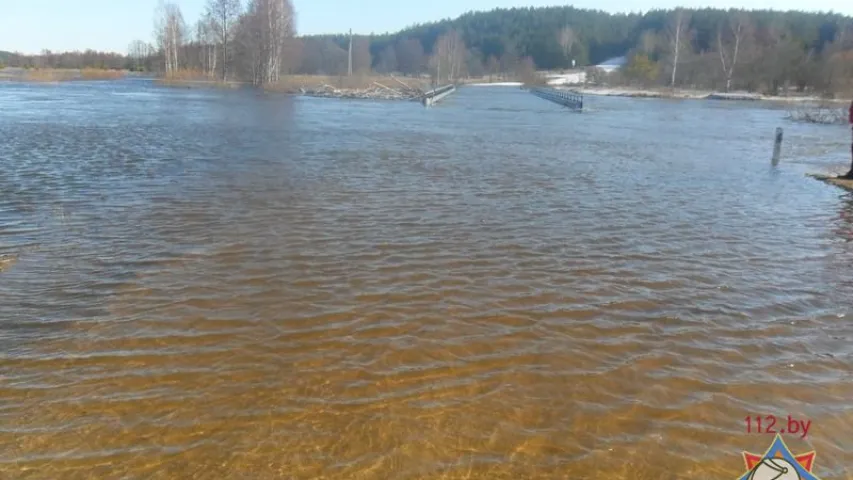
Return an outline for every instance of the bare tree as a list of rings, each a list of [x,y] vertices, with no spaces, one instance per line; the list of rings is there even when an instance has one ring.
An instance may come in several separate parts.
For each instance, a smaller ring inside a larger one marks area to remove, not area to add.
[[[164,63],[167,75],[176,73],[179,68],[179,51],[184,41],[186,28],[182,14],[179,7],[173,3],[165,3],[161,0],[158,6],[155,22],[155,35],[157,39],[159,48],[163,52],[164,58]]]
[[[845,45],[847,41],[853,40],[853,35],[846,33],[842,30],[836,34],[834,41],[826,45],[825,49],[822,53],[823,61],[823,68],[818,72],[816,72],[821,79],[821,85],[822,89],[833,94],[843,91],[847,91],[852,90],[851,85],[853,77],[853,51],[845,48],[853,45]]]
[[[396,47],[396,56],[399,68],[402,73],[410,75],[418,75],[423,71],[424,65],[424,51],[421,42],[416,38],[409,38],[398,43]]]
[[[299,72],[309,74],[342,75],[347,74],[347,51],[342,48],[332,40],[327,38],[308,38],[303,39],[302,45],[301,60],[299,63]]]
[[[304,57],[303,49],[304,45],[303,41],[295,37],[290,38],[285,41],[280,68],[280,73],[288,75],[297,73]]]
[[[369,73],[372,65],[372,57],[370,53],[370,38],[362,36],[358,36],[353,39],[353,52],[352,67],[354,72],[362,74]]]
[[[204,30],[206,39],[208,60],[207,59],[208,72],[208,76],[212,78],[216,75],[219,56],[218,47],[216,41],[216,33],[217,29],[214,20],[209,15],[204,18]]]
[[[451,82],[458,78],[464,65],[467,56],[464,43],[460,34],[456,30],[452,30],[438,38],[431,61],[432,66],[435,70],[435,75],[437,82],[441,83],[444,77]]]
[[[229,51],[229,44],[233,36],[234,27],[238,20],[240,15],[242,6],[240,0],[208,0],[207,9],[207,15],[210,19],[217,41],[221,48],[222,56],[221,73],[223,81],[227,81],[228,71],[228,67],[230,62]]]
[[[478,78],[482,78],[485,74],[485,68],[482,59],[482,53],[478,50],[474,49],[468,51],[465,63],[465,70],[469,77]]]
[[[567,61],[571,60],[571,51],[573,46],[575,42],[575,34],[573,30],[570,26],[564,26],[558,33],[558,42],[561,47],[563,54]]]
[[[677,69],[681,50],[681,46],[684,41],[686,36],[685,32],[690,21],[689,16],[684,10],[679,8],[675,12],[672,20],[669,25],[668,32],[672,49],[672,61],[673,63],[670,83],[671,87],[675,87]]]
[[[255,85],[270,84],[278,82],[282,68],[283,56],[286,49],[286,43],[291,40],[295,33],[293,8],[289,0],[250,0],[241,24],[243,31],[242,41],[251,62],[252,80]]]
[[[504,75],[513,73],[517,71],[519,64],[521,60],[518,55],[513,46],[513,48],[506,48],[503,54],[500,58],[499,62],[500,70]]]
[[[145,61],[150,54],[149,47],[146,43],[140,40],[135,40],[128,46],[128,55],[132,62],[133,68],[138,71],[143,70],[143,66]]]
[[[643,53],[649,55],[655,55],[659,50],[661,40],[655,31],[651,30],[646,30],[641,35],[639,43],[639,50]]]
[[[494,55],[490,55],[487,60],[486,66],[486,70],[489,75],[489,82],[493,81],[493,77],[499,73],[500,69],[500,63],[498,59]]]
[[[216,36],[216,27],[210,15],[206,15],[198,21],[196,25],[196,40],[198,44],[198,49],[199,61],[207,76],[213,78],[216,74],[218,56]]]
[[[452,30],[448,35],[448,50],[450,73],[449,81],[454,81],[463,76],[467,57],[467,50],[466,45],[461,35],[456,30]]]
[[[516,78],[526,84],[533,84],[537,83],[536,67],[532,57],[526,56],[518,63],[516,73]]]
[[[738,56],[742,41],[748,27],[746,18],[742,15],[737,15],[727,21],[728,30],[730,30],[730,38],[727,43],[732,44],[732,54],[726,55],[723,38],[724,34],[722,25],[718,30],[718,47],[723,73],[725,77],[725,91],[728,92],[731,88],[734,70],[738,60]]]
[[[390,45],[383,49],[379,56],[379,60],[376,69],[383,73],[391,73],[397,70],[397,57],[395,48]]]
[[[207,38],[207,34],[204,23],[204,18],[197,20],[194,29],[194,33],[195,37],[193,42],[196,47],[195,52],[197,55],[197,61],[202,70],[209,76],[208,57],[208,51],[209,39]]]
[[[251,1],[248,6],[248,11],[240,17],[236,26],[235,33],[235,42],[234,40],[236,66],[241,78],[250,81],[256,85],[260,84],[262,60],[262,36],[257,27],[259,20],[253,11],[254,7]]]

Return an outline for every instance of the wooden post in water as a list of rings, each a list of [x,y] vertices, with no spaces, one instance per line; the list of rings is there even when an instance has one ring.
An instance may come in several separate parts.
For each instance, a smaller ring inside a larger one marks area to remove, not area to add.
[[[783,138],[783,130],[781,127],[777,127],[775,134],[775,140],[772,161],[772,166],[777,166],[780,160],[780,156],[781,146]]]
[[[353,72],[352,61],[352,52],[353,42],[352,35],[352,31],[350,28],[349,35],[349,39],[348,62],[348,76],[352,76]]]

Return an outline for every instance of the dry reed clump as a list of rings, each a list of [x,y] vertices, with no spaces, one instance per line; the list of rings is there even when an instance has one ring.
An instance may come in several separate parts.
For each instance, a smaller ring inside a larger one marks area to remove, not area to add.
[[[181,69],[176,71],[168,72],[164,75],[163,79],[169,81],[204,81],[213,80],[213,78],[204,72],[199,70],[189,69]]]
[[[182,69],[177,71],[167,73],[162,77],[156,80],[156,83],[165,86],[193,88],[191,87],[205,87],[236,88],[244,84],[243,82],[228,81],[224,82],[216,76],[212,76],[205,72],[197,70],[186,69]]]
[[[31,69],[33,70],[28,70],[23,73],[22,80],[30,82],[37,82],[48,83],[73,80],[77,72],[69,70],[41,69]]]
[[[115,80],[123,78],[126,76],[127,72],[122,70],[113,70],[101,69],[87,68],[80,71],[80,78],[86,80]]]

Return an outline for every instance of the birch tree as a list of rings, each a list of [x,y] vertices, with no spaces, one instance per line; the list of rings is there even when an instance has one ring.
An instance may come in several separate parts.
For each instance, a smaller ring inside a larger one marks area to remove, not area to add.
[[[197,46],[195,52],[198,58],[198,63],[207,77],[211,78],[215,76],[216,68],[216,60],[215,56],[216,45],[215,40],[208,17],[205,16],[198,20],[195,26],[195,42]]]
[[[222,53],[221,74],[221,79],[227,82],[230,60],[230,55],[229,45],[234,35],[234,28],[239,18],[241,11],[241,4],[240,0],[208,0],[207,9],[207,14],[210,19],[216,39]]]
[[[219,57],[217,44],[215,40],[216,30],[215,22],[211,16],[207,15],[203,20],[203,30],[205,39],[207,58],[207,75],[212,78],[216,76],[218,60]]]
[[[674,88],[676,81],[676,77],[679,59],[683,49],[682,45],[687,42],[687,29],[690,21],[689,14],[682,9],[677,9],[674,13],[672,20],[668,28],[668,34],[672,50],[672,69],[670,82],[670,86]]]
[[[464,42],[457,31],[453,30],[438,38],[435,49],[431,62],[435,70],[436,80],[440,83],[444,77],[451,82],[459,77],[466,58],[466,51]]]
[[[155,19],[155,34],[159,49],[163,53],[164,59],[164,64],[167,75],[175,74],[179,68],[179,52],[184,42],[186,26],[180,9],[175,3],[165,3],[161,0],[158,6],[157,13]]]
[[[718,43],[718,49],[725,81],[725,91],[728,92],[731,88],[734,71],[738,61],[738,56],[741,49],[743,40],[749,27],[746,18],[742,15],[737,15],[726,22],[729,32],[724,33],[724,28],[720,26],[717,37]],[[723,43],[727,43],[730,45],[731,53],[727,53],[728,48]],[[729,37],[728,41],[724,42],[724,34]]]
[[[242,40],[245,44],[244,47],[251,59],[252,81],[257,85],[277,83],[280,77],[284,53],[286,49],[286,42],[291,40],[295,33],[293,8],[289,0],[250,0],[241,25],[244,34]]]
[[[135,40],[128,46],[128,55],[132,61],[133,67],[136,71],[142,71],[143,69],[144,62],[150,54],[148,45],[144,42],[140,40]]]

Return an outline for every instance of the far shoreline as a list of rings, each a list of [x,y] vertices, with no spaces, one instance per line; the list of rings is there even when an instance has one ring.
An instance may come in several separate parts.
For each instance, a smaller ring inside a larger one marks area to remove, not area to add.
[[[263,87],[261,91],[298,96],[349,99],[386,100],[411,100],[429,89],[428,81],[421,77],[399,77],[391,75],[363,75],[354,77],[313,75],[285,75],[280,83]],[[525,88],[534,86],[574,91],[581,94],[592,96],[678,100],[755,101],[782,104],[804,104],[847,105],[851,100],[843,98],[828,98],[816,95],[768,95],[746,91],[724,92],[706,90],[658,87],[611,86],[576,84],[549,85],[545,84],[527,85],[523,82],[507,80],[487,81],[483,78],[472,78],[459,81],[458,86],[482,87]],[[253,87],[251,83],[238,81],[223,81],[218,79],[193,77],[158,77],[125,70],[87,69],[21,69],[8,67],[0,70],[0,81],[31,84],[54,84],[78,81],[114,81],[136,77],[150,78],[157,85],[169,88],[195,88],[236,89]]]
[[[825,98],[820,96],[810,95],[775,96],[745,91],[724,92],[705,90],[681,89],[625,87],[586,86],[582,85],[573,86],[569,85],[549,86],[558,89],[565,89],[572,90],[585,95],[602,96],[612,96],[636,98],[649,98],[683,100],[709,100],[732,101],[754,101],[788,103],[830,103],[844,104],[849,103],[849,99],[831,98]]]

